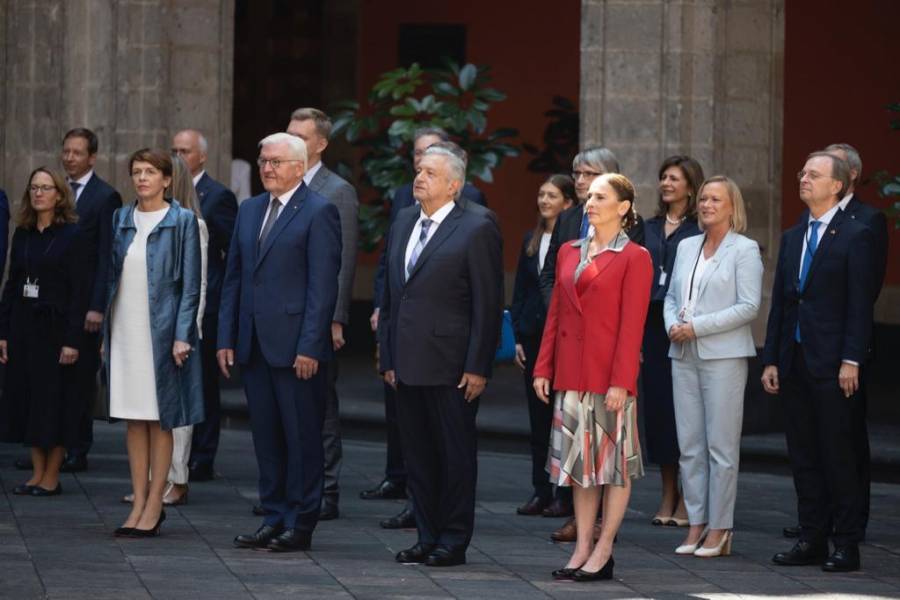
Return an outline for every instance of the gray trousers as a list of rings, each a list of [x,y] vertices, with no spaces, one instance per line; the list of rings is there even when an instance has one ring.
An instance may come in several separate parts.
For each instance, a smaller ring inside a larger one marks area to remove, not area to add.
[[[684,345],[683,359],[672,359],[672,369],[676,426],[681,457],[679,462],[685,502],[691,526],[708,523],[710,529],[731,529],[737,490],[744,394],[748,371],[747,358],[703,360],[697,356],[696,341]]]

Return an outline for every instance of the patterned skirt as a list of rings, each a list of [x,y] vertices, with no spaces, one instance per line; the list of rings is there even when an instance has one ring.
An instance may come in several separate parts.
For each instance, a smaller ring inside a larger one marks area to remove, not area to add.
[[[588,392],[568,391],[556,392],[549,452],[546,469],[552,483],[561,486],[578,485],[588,487],[610,484],[620,486],[624,485],[626,478],[639,479],[644,473],[638,436],[635,398],[629,396],[622,410],[614,412],[607,411],[604,405],[605,395]]]

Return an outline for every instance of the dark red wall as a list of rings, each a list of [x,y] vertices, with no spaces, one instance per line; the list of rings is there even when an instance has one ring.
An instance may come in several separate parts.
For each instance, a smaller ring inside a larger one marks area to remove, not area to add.
[[[835,142],[848,142],[859,150],[863,161],[863,178],[868,179],[878,170],[887,170],[893,174],[900,174],[900,132],[889,129],[891,115],[884,105],[900,102],[900,36],[897,29],[900,22],[900,2],[893,0],[865,0],[854,2],[834,0],[791,0],[785,3],[785,89],[783,167],[783,199],[782,226],[786,228],[794,224],[804,208],[797,195],[796,173],[800,170],[808,153]],[[891,233],[891,256],[886,283],[900,284],[900,262],[897,250],[900,246],[900,232]],[[859,187],[859,194],[866,201],[884,208],[888,203],[877,196],[876,186],[870,181]]]
[[[361,101],[381,73],[398,66],[397,45],[399,24],[448,23],[467,25],[467,62],[489,65],[492,69],[492,85],[507,94],[507,100],[496,105],[488,115],[488,128],[509,127],[517,128],[523,141],[542,147],[542,135],[548,121],[542,114],[550,108],[553,95],[560,95],[578,103],[580,64],[579,36],[580,26],[580,2],[572,0],[557,1],[549,12],[543,0],[494,1],[458,0],[451,2],[427,2],[407,0],[362,0],[360,16],[359,76]],[[531,155],[523,155],[505,162],[494,174],[494,184],[474,183],[486,194],[490,206],[499,216],[503,234],[506,271],[513,271],[524,232],[534,226],[536,211],[536,194],[544,176],[526,171]]]

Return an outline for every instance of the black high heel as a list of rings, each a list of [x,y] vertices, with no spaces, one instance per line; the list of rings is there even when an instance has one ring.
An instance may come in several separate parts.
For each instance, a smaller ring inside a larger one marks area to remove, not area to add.
[[[594,572],[586,571],[582,569],[578,569],[572,576],[572,580],[578,582],[586,582],[602,580],[608,580],[612,579],[613,575],[614,560],[612,556],[610,557],[604,566],[598,571]]]
[[[552,572],[552,577],[557,580],[570,580],[574,577],[575,572],[579,570],[578,568],[571,568],[565,567],[563,568],[557,569]]]
[[[117,527],[113,533],[114,537],[129,537],[133,533],[134,529],[133,527]]]
[[[155,537],[160,535],[160,527],[166,518],[166,514],[164,510],[162,510],[159,517],[158,521],[152,529],[148,530],[141,529],[136,527],[131,531],[130,536],[140,538]]]

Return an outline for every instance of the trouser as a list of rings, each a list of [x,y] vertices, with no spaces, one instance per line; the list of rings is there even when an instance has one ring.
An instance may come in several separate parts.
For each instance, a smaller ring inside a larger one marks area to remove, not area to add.
[[[477,439],[475,425],[478,399],[468,403],[464,398],[464,392],[453,385],[431,386],[409,386],[399,382],[397,391],[398,405],[398,419],[408,472],[408,484],[415,499],[414,506],[419,542],[430,545],[437,544],[464,551],[471,540],[474,523],[475,490],[477,477]]]
[[[397,396],[394,388],[384,383],[384,399],[386,430],[386,456],[385,479],[394,483],[406,486],[407,480],[407,474],[397,418]]]
[[[696,341],[684,344],[683,358],[672,360],[672,374],[675,414],[680,453],[679,461],[684,500],[691,525],[708,524],[710,529],[732,529],[738,477],[744,396],[748,371],[747,358],[721,359],[702,359],[698,357]]]
[[[187,485],[189,478],[189,471],[188,464],[191,453],[192,441],[192,435],[194,431],[194,426],[186,426],[172,429],[173,439],[173,451],[172,460],[168,475],[168,481],[181,485]]]
[[[838,385],[836,368],[833,377],[823,379],[815,378],[808,370],[802,344],[797,344],[794,350],[793,366],[782,382],[786,413],[786,434],[789,454],[798,500],[798,509],[802,541],[821,542],[831,536],[836,546],[860,543],[862,538],[864,519],[862,484],[859,467],[861,451],[865,444],[859,437],[864,434],[860,429],[862,406],[857,393],[847,399]]]
[[[102,339],[100,333],[90,333],[84,332],[83,337],[84,342],[79,351],[79,359],[75,364],[77,383],[81,397],[81,405],[84,409],[79,419],[77,443],[67,448],[67,453],[71,456],[86,456],[92,447],[93,439],[93,409],[97,392],[97,374],[100,364],[100,347]]]
[[[202,338],[200,342],[200,351],[202,370],[202,385],[204,402],[205,420],[194,426],[192,442],[190,448],[190,464],[204,464],[213,465],[219,442],[221,422],[221,406],[219,382],[219,369],[216,356],[216,350],[218,315],[206,313],[203,318],[202,325]]]
[[[322,434],[324,461],[324,491],[325,501],[337,504],[339,497],[339,480],[342,463],[342,443],[341,439],[339,403],[336,386],[338,374],[337,358],[327,364],[326,372],[324,374],[327,385],[327,395],[325,405],[325,413]]]

